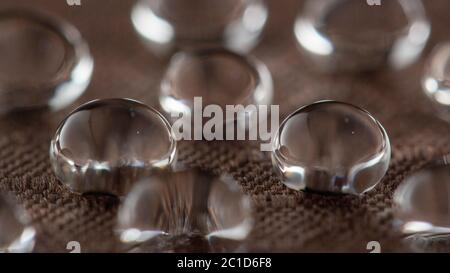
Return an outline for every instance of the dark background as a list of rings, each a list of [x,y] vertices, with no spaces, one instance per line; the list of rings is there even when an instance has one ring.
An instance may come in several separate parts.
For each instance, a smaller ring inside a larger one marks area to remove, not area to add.
[[[423,60],[400,72],[391,73],[383,72],[354,75],[320,75],[310,70],[299,54],[293,39],[292,28],[294,18],[303,1],[271,0],[270,5],[270,20],[262,43],[253,53],[267,64],[273,75],[275,86],[275,104],[279,104],[283,117],[300,106],[322,99],[334,99],[349,102],[367,109],[384,125],[390,137],[392,146],[392,159],[388,173],[375,190],[361,197],[343,196],[326,196],[294,191],[283,186],[272,171],[269,157],[259,151],[258,146],[250,146],[237,143],[213,143],[196,147],[180,145],[180,159],[191,165],[213,170],[218,173],[227,172],[233,174],[245,193],[251,197],[255,208],[256,226],[245,244],[252,251],[347,251],[366,252],[366,242],[374,240],[381,242],[381,250],[385,252],[411,250],[401,242],[402,236],[395,227],[392,212],[392,193],[407,175],[439,155],[450,152],[450,125],[436,118],[421,92],[420,78],[423,67]],[[153,56],[140,41],[130,22],[130,9],[133,1],[116,0],[112,1],[82,0],[82,7],[69,7],[64,0],[1,0],[0,8],[23,6],[53,13],[74,24],[88,42],[95,61],[94,75],[88,90],[71,107],[55,113],[8,115],[0,118],[0,190],[14,193],[31,216],[38,233],[37,252],[58,251],[66,252],[65,248],[68,241],[79,241],[83,251],[121,251],[113,231],[119,202],[115,198],[92,196],[79,196],[71,193],[57,181],[50,168],[48,153],[50,140],[59,122],[75,107],[94,98],[130,97],[154,106],[159,83],[167,62]],[[450,2],[446,0],[429,0],[424,3],[432,23],[432,36],[424,57],[436,43],[450,38]]]

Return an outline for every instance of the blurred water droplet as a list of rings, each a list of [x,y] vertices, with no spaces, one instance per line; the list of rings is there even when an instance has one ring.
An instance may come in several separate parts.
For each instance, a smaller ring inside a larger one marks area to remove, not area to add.
[[[256,59],[239,55],[223,49],[211,49],[179,53],[174,56],[166,73],[161,85],[161,92],[159,100],[162,109],[175,120],[182,116],[188,118],[192,131],[198,129],[200,131],[187,134],[192,139],[199,139],[202,134],[201,130],[209,119],[203,117],[207,108],[215,107],[223,113],[221,117],[214,115],[223,125],[234,125],[236,121],[239,128],[248,129],[251,118],[258,117],[260,122],[268,117],[258,116],[258,106],[271,104],[273,89],[271,74],[265,65]],[[203,126],[194,127],[196,122]],[[200,116],[199,123],[194,119]]]
[[[224,0],[212,3],[208,0],[193,0],[189,1],[179,0],[139,0],[132,10],[131,19],[136,30],[146,42],[149,47],[157,54],[163,54],[177,50],[184,50],[199,47],[226,47],[234,51],[246,52],[253,48],[259,40],[268,16],[266,4],[260,0]]]
[[[145,242],[150,243],[146,250],[155,251],[170,251],[171,240],[174,236],[196,241],[201,249],[209,251],[211,246],[211,240],[222,239],[226,241],[239,241],[245,239],[251,230],[252,224],[251,208],[249,200],[240,190],[234,180],[224,176],[219,177],[195,170],[172,173],[162,173],[151,177],[136,185],[127,197],[119,213],[118,228],[121,240],[125,243],[141,244]]]
[[[30,252],[33,250],[35,243],[35,229],[29,225],[29,220],[22,208],[5,195],[0,194],[0,252]]]
[[[425,67],[424,73],[422,79],[422,87],[438,116],[447,121],[450,121],[450,43],[447,42],[437,45],[428,58]]]
[[[366,1],[352,0],[308,0],[295,22],[294,32],[302,53],[319,68],[328,72],[344,71],[349,72],[355,72],[390,67],[396,69],[404,68],[414,62],[420,55],[430,35],[431,27],[426,15],[422,2],[418,0],[407,0],[385,1],[380,6],[369,6]]]
[[[71,25],[50,16],[27,11],[11,10],[3,10],[0,15],[0,112],[6,112],[18,110],[33,109],[49,107],[53,110],[58,110],[70,104],[80,96],[85,90],[90,81],[93,68],[93,61],[90,55],[87,45],[77,30]]]

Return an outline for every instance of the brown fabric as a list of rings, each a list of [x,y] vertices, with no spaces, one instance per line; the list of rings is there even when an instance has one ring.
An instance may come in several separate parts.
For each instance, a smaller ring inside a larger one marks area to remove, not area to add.
[[[270,4],[271,16],[264,41],[254,52],[272,71],[275,83],[275,103],[280,104],[283,117],[301,105],[323,99],[336,99],[356,104],[370,111],[385,127],[391,139],[393,153],[389,172],[376,189],[360,198],[348,196],[329,196],[293,191],[282,185],[272,170],[269,155],[259,152],[258,146],[239,143],[219,143],[180,145],[180,159],[191,165],[209,169],[219,173],[231,173],[254,202],[256,225],[246,244],[251,251],[347,251],[366,252],[367,241],[378,240],[384,252],[409,250],[402,242],[392,214],[392,193],[407,175],[439,155],[450,152],[450,143],[447,138],[450,133],[450,125],[436,118],[421,93],[419,81],[423,65],[423,60],[402,72],[336,76],[316,75],[301,58],[292,37],[292,23],[302,1],[272,0]],[[37,252],[58,251],[64,252],[68,241],[76,240],[81,243],[82,251],[119,251],[120,247],[113,232],[119,202],[111,197],[81,196],[73,194],[57,181],[51,171],[48,154],[50,140],[58,124],[66,114],[79,104],[95,98],[116,97],[131,97],[154,106],[160,78],[167,63],[151,55],[141,42],[131,26],[129,14],[132,1],[116,0],[112,1],[82,0],[82,7],[69,7],[64,1],[38,0],[1,0],[0,8],[21,6],[39,9],[59,15],[75,25],[89,43],[95,62],[93,79],[86,93],[69,108],[56,113],[30,114],[15,114],[0,118],[0,190],[14,193],[31,216],[38,231]],[[425,54],[438,42],[448,39],[448,31],[450,2],[446,0],[424,1],[433,23],[433,35]]]

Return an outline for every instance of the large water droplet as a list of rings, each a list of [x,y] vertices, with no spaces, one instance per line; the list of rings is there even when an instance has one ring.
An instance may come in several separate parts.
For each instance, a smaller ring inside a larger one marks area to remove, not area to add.
[[[368,112],[350,104],[332,101],[321,101],[298,109],[284,120],[279,129],[273,142],[272,160],[276,171],[280,173],[284,183],[289,187],[297,190],[306,189],[323,192],[338,193],[360,194],[371,189],[379,182],[386,172],[389,164],[390,156],[390,146],[388,136],[380,124]]]
[[[151,177],[136,185],[127,197],[119,213],[119,226],[121,240],[126,243],[141,243],[153,239],[170,242],[170,238],[176,237],[197,238],[195,242],[203,242],[206,246],[205,239],[210,239],[218,238],[226,240],[239,241],[246,238],[252,227],[251,209],[249,200],[240,190],[234,180],[225,176],[216,176],[195,170],[170,173],[162,173]],[[152,245],[158,244],[162,244],[158,241]]]
[[[0,194],[0,252],[30,252],[33,250],[35,242],[35,230],[29,224],[29,219],[25,213],[12,199],[7,196]]]
[[[386,66],[398,69],[405,67],[415,61],[421,53],[428,39],[431,27],[426,17],[423,5],[420,0],[413,0],[383,1],[381,5],[377,6],[368,5],[367,1],[353,0],[310,0],[305,3],[304,8],[296,21],[294,30],[296,38],[304,55],[320,68],[327,71],[357,71],[378,69]]]
[[[4,10],[0,14],[0,112],[6,112],[16,110],[31,109],[49,107],[54,111],[70,104],[82,94],[89,83],[93,67],[93,62],[86,44],[76,29],[67,23],[48,16],[28,11],[10,10]]]
[[[224,0],[213,3],[208,0],[192,0],[188,2],[183,0],[139,0],[133,9],[131,16],[133,24],[138,33],[142,36],[153,51],[159,54],[180,50],[190,49],[201,46],[220,46],[229,48],[236,51],[243,52],[248,51],[256,45],[267,19],[267,9],[263,0]]]
[[[81,106],[71,113],[60,125],[51,143],[50,154],[53,170],[58,178],[76,192],[98,192],[119,195],[125,194],[133,183],[143,177],[147,176],[156,168],[165,168],[173,161],[176,149],[176,144],[172,136],[169,124],[159,112],[137,101],[126,99],[106,99],[92,101]]]

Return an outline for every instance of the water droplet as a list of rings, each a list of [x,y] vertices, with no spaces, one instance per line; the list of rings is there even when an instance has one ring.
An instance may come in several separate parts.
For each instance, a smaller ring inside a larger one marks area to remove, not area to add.
[[[424,91],[438,115],[446,121],[450,121],[450,43],[447,42],[437,45],[426,62],[424,74],[422,78],[422,86]]]
[[[252,227],[251,209],[249,200],[240,190],[234,180],[226,176],[216,176],[196,170],[190,170],[172,173],[161,173],[153,176],[136,185],[127,197],[119,212],[118,227],[121,239],[125,243],[141,243],[154,239],[158,240],[152,246],[164,244],[159,241],[169,242],[173,237],[200,238],[204,238],[196,241],[201,244],[216,238],[233,241],[239,241],[246,238]]]
[[[131,16],[133,24],[136,30],[145,40],[150,48],[157,54],[163,54],[177,50],[184,50],[202,46],[215,47],[219,46],[226,47],[239,52],[247,52],[256,45],[260,37],[268,16],[267,8],[263,0],[224,0],[213,4],[208,0],[192,0],[188,2],[181,0],[139,0],[133,8]]]
[[[82,193],[91,192],[109,193],[115,195],[124,195],[133,183],[143,177],[147,176],[156,168],[165,168],[173,161],[176,149],[176,144],[172,136],[169,124],[159,112],[137,101],[126,99],[103,99],[89,102],[81,106],[71,113],[60,125],[51,143],[50,154],[53,169],[57,177],[74,191]]]
[[[24,211],[14,202],[7,196],[0,194],[0,252],[30,252],[33,250],[35,242],[35,230],[29,224],[29,220]]]
[[[332,101],[320,101],[298,109],[283,121],[274,139],[273,144],[272,160],[276,171],[280,173],[284,184],[291,188],[298,190],[305,189],[322,192],[360,194],[371,189],[379,182],[386,172],[389,164],[390,156],[390,146],[388,136],[380,124],[368,112],[350,104]]]
[[[407,234],[419,234],[424,236],[442,234],[450,235],[450,166],[440,161],[438,161],[408,176],[395,192],[394,196],[395,210],[394,210],[396,218],[402,223],[402,230]]]
[[[412,250],[418,252],[446,252],[450,251],[450,165],[448,165],[448,155],[444,158],[431,163],[422,169],[411,174],[407,177],[397,189],[394,194],[394,215],[398,224],[403,232],[409,236],[404,239],[411,246]]]
[[[265,65],[254,58],[242,56],[224,49],[212,49],[189,52],[178,53],[173,58],[162,82],[161,87],[160,104],[162,109],[172,116],[177,117],[181,114],[192,117],[195,111],[212,104],[217,105],[226,113],[226,105],[241,105],[245,107],[250,106],[269,105],[272,99],[273,88],[271,74]],[[257,113],[258,108],[245,108],[245,110],[232,117],[223,116],[224,122],[243,121],[240,123],[245,123],[245,118]],[[195,99],[201,98],[201,106],[196,106]]]
[[[327,71],[350,71],[373,70],[386,66],[396,69],[400,69],[414,62],[420,55],[429,37],[431,28],[426,16],[422,2],[418,0],[406,1],[401,0],[395,1],[384,1],[380,6],[369,6],[366,1],[354,0],[339,0],[335,1],[323,0],[308,0],[296,21],[294,29],[295,35],[304,56],[314,63],[317,67]]]
[[[49,107],[53,110],[58,110],[68,105],[78,98],[84,91],[89,83],[93,68],[93,61],[89,53],[89,49],[77,30],[67,23],[48,16],[27,11],[5,10],[0,13],[0,70],[0,112],[6,112],[16,110],[42,108]]]
[[[180,53],[174,56],[166,73],[161,86],[162,92],[161,104],[167,112],[180,112],[173,105],[164,103],[169,100],[173,100],[185,105],[192,110],[194,97],[202,97],[204,105],[215,104],[222,106],[241,104],[246,105],[251,103],[258,104],[265,104],[270,103],[272,92],[272,82],[270,73],[264,64],[252,58],[247,58],[229,51],[220,49],[213,49],[209,50],[204,50]]]

